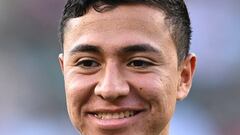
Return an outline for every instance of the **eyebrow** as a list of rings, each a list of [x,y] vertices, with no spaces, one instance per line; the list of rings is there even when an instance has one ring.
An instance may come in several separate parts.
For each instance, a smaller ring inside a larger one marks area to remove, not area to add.
[[[136,44],[132,45],[124,47],[120,50],[120,54],[129,53],[133,53],[146,52],[150,52],[159,53],[161,52],[157,49],[153,47],[149,44]]]
[[[149,44],[132,44],[134,45],[130,45],[122,48],[118,51],[118,54],[125,55],[123,54],[132,53],[136,53],[147,52],[162,53],[159,50],[153,47]],[[100,54],[101,52],[105,52],[99,47],[94,45],[86,44],[80,44],[74,47],[74,48],[70,50],[70,54],[73,55],[80,52],[84,52]]]
[[[72,49],[71,49],[70,53],[71,55],[75,54],[79,52],[86,52],[97,53],[101,53],[102,51],[103,50],[99,47],[93,45],[85,44],[80,44],[76,46]]]

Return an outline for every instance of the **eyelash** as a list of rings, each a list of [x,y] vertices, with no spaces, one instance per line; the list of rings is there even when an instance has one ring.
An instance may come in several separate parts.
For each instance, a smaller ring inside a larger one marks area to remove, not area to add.
[[[128,63],[127,66],[137,68],[144,68],[155,65],[153,63],[146,60],[138,59],[134,60],[133,60]],[[133,65],[134,64],[136,65]]]
[[[127,64],[128,67],[139,68],[146,68],[150,66],[152,66],[155,64],[152,62],[147,61],[149,60],[138,59],[134,59],[132,60],[128,63]],[[82,68],[87,69],[95,68],[101,66],[101,64],[97,62],[96,61],[96,60],[86,58],[86,59],[81,60],[76,63],[76,66],[78,66]]]
[[[76,63],[76,66],[79,66],[86,69],[91,68],[99,67],[101,65],[99,63],[94,60],[90,59],[82,59],[84,60],[80,60],[80,61]],[[85,64],[87,65],[84,65]]]

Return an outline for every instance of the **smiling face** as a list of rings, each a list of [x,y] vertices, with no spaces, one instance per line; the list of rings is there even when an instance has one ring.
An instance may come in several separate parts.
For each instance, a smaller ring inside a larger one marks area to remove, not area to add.
[[[169,121],[174,111],[176,100],[184,98],[186,96],[191,85],[192,75],[195,64],[195,56],[189,56],[179,67],[178,65],[176,48],[170,35],[169,30],[164,21],[164,14],[160,11],[156,9],[141,5],[123,5],[109,11],[100,14],[92,9],[84,16],[78,18],[70,19],[65,29],[64,44],[64,55],[60,54],[59,59],[62,69],[64,75],[67,105],[70,118],[75,127],[84,135],[167,135]]]

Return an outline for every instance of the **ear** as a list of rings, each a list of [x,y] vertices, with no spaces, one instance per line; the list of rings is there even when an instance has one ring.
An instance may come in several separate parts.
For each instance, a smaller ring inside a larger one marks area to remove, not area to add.
[[[61,69],[62,73],[64,73],[64,61],[63,56],[64,58],[63,53],[60,53],[58,57],[59,64]]]
[[[196,58],[195,54],[191,54],[193,53],[189,54],[185,60],[181,63],[180,67],[179,71],[180,69],[180,77],[178,89],[177,94],[177,100],[182,100],[186,97],[187,97],[188,94],[192,85],[193,76],[195,71],[196,65]]]

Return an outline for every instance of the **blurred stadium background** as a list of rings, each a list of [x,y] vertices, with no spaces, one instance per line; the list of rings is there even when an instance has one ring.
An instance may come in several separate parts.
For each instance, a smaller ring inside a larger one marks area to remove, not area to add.
[[[65,105],[65,101],[63,80],[57,59],[60,49],[57,36],[59,20],[65,1],[66,0],[0,0],[0,106],[0,135],[77,135],[77,133],[69,121]],[[240,59],[240,0],[186,0],[192,21],[193,32],[192,47],[192,52],[196,53],[198,57],[198,66],[191,93],[187,99],[178,103],[176,112],[171,125],[171,135],[240,135],[240,129]]]

